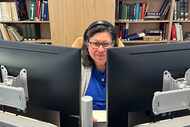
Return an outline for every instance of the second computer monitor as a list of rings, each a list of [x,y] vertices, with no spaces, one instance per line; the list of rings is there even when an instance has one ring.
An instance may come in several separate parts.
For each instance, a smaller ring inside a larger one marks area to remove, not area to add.
[[[184,77],[184,74],[187,69],[190,68],[190,43],[182,43],[180,44],[165,44],[155,45],[139,46],[120,48],[115,48],[108,50],[108,126],[111,127],[123,126],[127,126],[128,122],[128,112],[142,112],[147,111],[152,112],[152,99],[155,91],[162,91],[163,73],[166,69],[171,73],[173,77],[177,78]]]

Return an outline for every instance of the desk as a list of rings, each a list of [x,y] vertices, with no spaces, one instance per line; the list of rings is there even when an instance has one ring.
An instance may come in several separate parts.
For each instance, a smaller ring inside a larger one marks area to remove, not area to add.
[[[57,126],[52,124],[41,121],[27,117],[22,116],[18,115],[16,116],[15,114],[7,112],[0,111],[0,126],[2,127],[3,125],[5,126],[6,124],[6,127],[57,127]]]
[[[190,127],[190,115],[186,116],[180,117],[178,117],[171,119],[162,120],[154,123],[150,122],[151,123],[146,123],[137,125],[134,127]]]
[[[105,110],[94,110],[93,113],[93,118],[98,122],[94,123],[94,127],[107,127],[107,111]]]

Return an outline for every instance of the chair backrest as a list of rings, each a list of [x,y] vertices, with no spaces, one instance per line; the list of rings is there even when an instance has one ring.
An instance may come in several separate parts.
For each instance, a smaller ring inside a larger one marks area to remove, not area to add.
[[[82,48],[83,42],[83,37],[81,36],[79,37],[77,37],[74,41],[72,45],[73,48]],[[117,47],[124,47],[125,46],[121,40],[122,39],[117,39]]]
[[[121,39],[117,39],[117,47],[125,47],[125,45],[123,43]]]
[[[72,45],[73,48],[82,48],[83,42],[83,37],[81,36],[79,37],[77,37],[74,41]]]

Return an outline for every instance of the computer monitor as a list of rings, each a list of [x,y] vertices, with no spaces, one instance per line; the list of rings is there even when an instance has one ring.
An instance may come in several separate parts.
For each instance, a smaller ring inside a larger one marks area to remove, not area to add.
[[[24,67],[27,71],[27,77],[29,100],[27,105],[32,106],[43,108],[50,110],[60,111],[62,113],[62,117],[80,115],[80,89],[81,69],[81,64],[80,49],[69,48],[63,47],[58,47],[46,45],[33,44],[15,43],[10,42],[0,41],[0,65],[4,65],[7,68],[9,75],[17,76],[20,71]]]
[[[177,78],[184,77],[185,72],[190,66],[190,43],[180,43],[176,44],[163,44],[151,45],[135,46],[120,48],[114,48],[108,50],[108,75],[107,79],[108,83],[108,126],[110,127],[127,126],[129,121],[128,120],[128,112],[147,112],[152,112],[152,102],[153,96],[155,91],[162,91],[163,76],[163,72],[167,69],[171,73],[173,77]]]

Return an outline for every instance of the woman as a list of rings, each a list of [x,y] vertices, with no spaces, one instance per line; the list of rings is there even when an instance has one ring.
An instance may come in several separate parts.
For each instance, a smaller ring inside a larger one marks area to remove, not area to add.
[[[83,41],[84,39],[82,50],[82,88],[81,93],[82,91],[82,96],[91,96],[93,99],[93,110],[105,110],[106,108],[106,71],[107,53],[107,49],[112,47],[115,46],[116,42],[116,35],[114,27],[110,22],[99,20],[101,21],[96,21],[89,25],[84,34]]]

